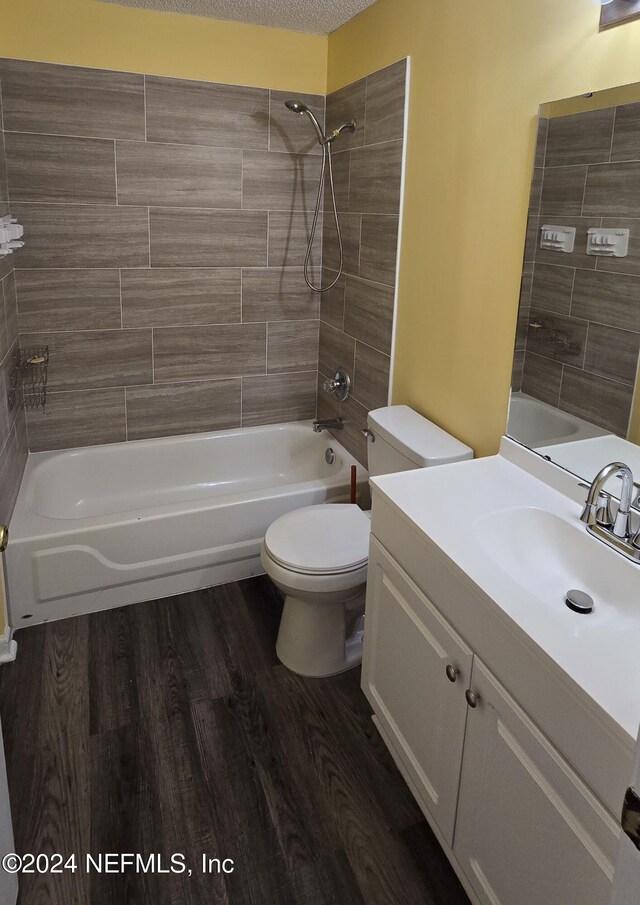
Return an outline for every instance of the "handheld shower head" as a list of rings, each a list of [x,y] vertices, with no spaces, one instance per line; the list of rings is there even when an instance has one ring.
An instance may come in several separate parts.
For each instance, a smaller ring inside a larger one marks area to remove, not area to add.
[[[301,115],[308,112],[307,106],[303,103],[292,100],[288,100],[283,103],[290,111],[297,113]]]
[[[306,114],[310,119],[316,132],[317,137],[320,144],[323,145],[325,141],[325,137],[323,133],[320,125],[315,115],[304,103],[290,99],[284,102],[285,107],[293,112],[301,115]]]

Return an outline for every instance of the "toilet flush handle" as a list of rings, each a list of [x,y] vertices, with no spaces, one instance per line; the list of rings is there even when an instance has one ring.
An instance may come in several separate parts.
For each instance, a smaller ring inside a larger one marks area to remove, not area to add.
[[[376,438],[372,431],[368,428],[362,428],[361,432],[364,438],[370,443],[374,443]]]

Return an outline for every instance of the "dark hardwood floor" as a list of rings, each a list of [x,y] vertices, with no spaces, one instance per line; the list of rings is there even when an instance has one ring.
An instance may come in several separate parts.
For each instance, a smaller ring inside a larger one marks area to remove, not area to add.
[[[0,667],[0,701],[17,852],[77,854],[79,870],[58,875],[21,875],[20,904],[28,905],[366,905],[468,905],[467,898],[373,726],[356,670],[325,680],[302,680],[277,663],[274,647],[280,604],[267,579],[256,579],[201,592],[20,630],[17,662]],[[165,867],[172,853],[182,853],[193,873],[86,873],[84,854],[111,853],[161,854]],[[202,873],[203,856],[234,859],[233,873]]]

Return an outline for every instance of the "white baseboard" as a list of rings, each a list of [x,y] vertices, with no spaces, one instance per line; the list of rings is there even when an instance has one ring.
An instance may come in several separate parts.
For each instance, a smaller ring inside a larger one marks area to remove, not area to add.
[[[2,635],[0,635],[0,664],[11,662],[15,660],[17,652],[17,642],[12,637],[13,631],[11,627],[7,625]]]

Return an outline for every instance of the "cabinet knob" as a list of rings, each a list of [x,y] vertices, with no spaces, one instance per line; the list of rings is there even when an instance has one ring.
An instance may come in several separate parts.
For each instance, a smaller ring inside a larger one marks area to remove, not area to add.
[[[456,668],[452,665],[448,664],[445,671],[448,679],[452,683],[456,682],[457,678],[460,674],[460,670]]]
[[[475,709],[480,699],[480,694],[471,690],[470,688],[465,691],[465,696],[468,706]]]

